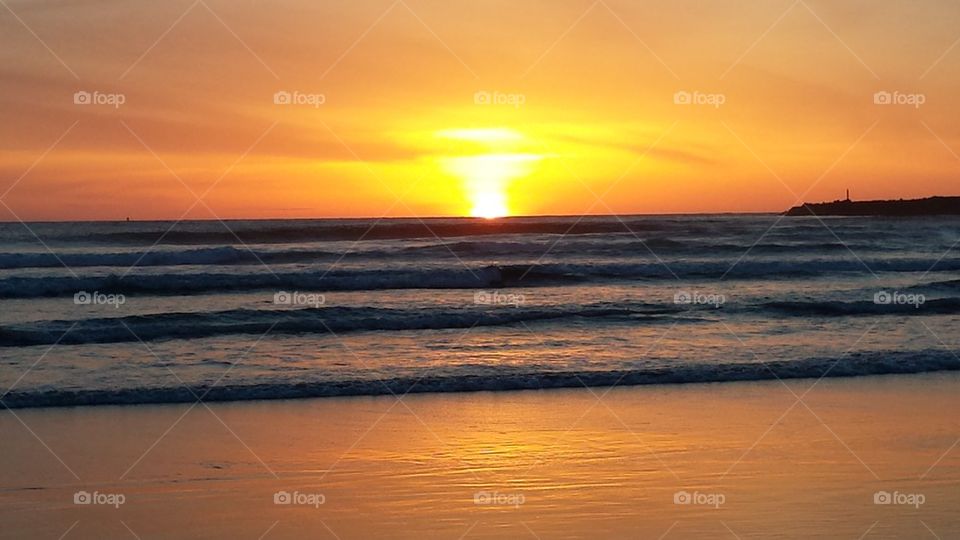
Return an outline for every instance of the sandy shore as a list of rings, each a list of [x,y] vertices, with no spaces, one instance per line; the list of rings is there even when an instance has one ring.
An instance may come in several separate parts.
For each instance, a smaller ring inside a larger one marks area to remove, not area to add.
[[[811,538],[944,538],[960,536],[960,448],[953,448],[960,436],[960,374],[931,374],[831,380],[776,382],[493,393],[410,395],[399,401],[391,397],[178,405],[4,411],[0,416],[3,461],[0,470],[0,536],[12,538],[497,538]],[[876,492],[889,492],[894,504],[875,504]],[[74,504],[79,492],[87,492],[95,504]]]

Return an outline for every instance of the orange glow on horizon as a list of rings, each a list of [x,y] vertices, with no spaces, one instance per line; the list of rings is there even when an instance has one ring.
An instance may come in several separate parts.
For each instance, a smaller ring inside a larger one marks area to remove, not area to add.
[[[941,0],[918,7],[886,0],[871,3],[870,26],[829,2],[801,9],[773,3],[698,5],[695,17],[684,2],[647,8],[622,0],[609,0],[603,9],[588,10],[578,3],[527,3],[505,18],[501,0],[450,5],[430,0],[390,11],[378,0],[315,3],[293,0],[289,9],[277,10],[264,3],[215,3],[215,18],[165,2],[116,11],[110,3],[75,12],[67,29],[57,5],[32,4],[25,19],[48,42],[49,50],[10,16],[0,18],[6,51],[16,51],[16,75],[4,82],[0,167],[0,220],[185,219],[555,215],[782,211],[798,203],[839,199],[848,187],[856,200],[958,195],[955,152],[960,152],[960,129],[951,121],[960,111],[954,87],[960,54],[947,54],[960,7]],[[922,106],[873,103],[881,91],[925,94]],[[824,29],[810,9],[842,40],[824,38]],[[77,92],[94,96],[85,103],[74,102]]]

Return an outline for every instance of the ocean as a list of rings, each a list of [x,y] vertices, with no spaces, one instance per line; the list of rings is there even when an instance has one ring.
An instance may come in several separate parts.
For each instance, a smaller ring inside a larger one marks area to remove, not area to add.
[[[111,222],[0,224],[0,382],[3,405],[10,408],[263,399],[689,383],[896,374],[960,369],[957,332],[960,313],[960,218],[805,218],[770,215],[702,215],[698,216],[550,217],[498,219],[439,219]]]

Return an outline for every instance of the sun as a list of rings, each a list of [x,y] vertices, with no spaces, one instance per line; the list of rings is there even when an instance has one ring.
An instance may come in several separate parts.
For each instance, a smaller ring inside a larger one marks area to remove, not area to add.
[[[490,219],[501,218],[510,214],[506,205],[506,198],[503,193],[493,192],[488,193],[477,193],[473,195],[473,206],[471,210],[471,216],[479,218]]]
[[[467,204],[467,214],[473,217],[492,219],[511,215],[508,192],[512,181],[527,176],[531,171],[532,166],[544,156],[523,152],[525,137],[518,132],[508,128],[472,128],[468,129],[449,129],[435,133],[438,138],[456,141],[457,154],[441,156],[440,163],[446,172],[460,179]]]
[[[448,159],[446,163],[447,170],[460,178],[463,184],[464,193],[469,204],[469,216],[491,219],[510,215],[508,189],[511,181],[527,174],[531,162],[538,158],[523,154],[480,154],[482,155],[462,156]]]

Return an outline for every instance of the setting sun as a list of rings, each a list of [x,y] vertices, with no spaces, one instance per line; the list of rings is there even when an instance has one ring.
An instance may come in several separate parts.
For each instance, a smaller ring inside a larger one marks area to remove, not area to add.
[[[473,217],[493,218],[511,215],[508,193],[509,183],[532,174],[533,165],[544,156],[519,151],[527,141],[523,134],[509,128],[483,128],[479,129],[450,129],[437,132],[437,137],[460,143],[452,150],[462,155],[450,155],[439,158],[439,162],[444,172],[459,179],[469,205],[469,215]]]
[[[526,154],[485,154],[487,155],[451,157],[442,159],[443,169],[461,180],[468,200],[471,204],[470,215],[476,217],[502,217],[510,214],[507,192],[510,182],[526,176],[531,172],[532,164],[539,160],[541,156]]]
[[[506,204],[505,197],[502,193],[481,193],[476,195],[473,208],[471,210],[471,216],[489,219],[503,217],[509,214]]]

